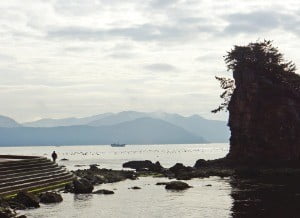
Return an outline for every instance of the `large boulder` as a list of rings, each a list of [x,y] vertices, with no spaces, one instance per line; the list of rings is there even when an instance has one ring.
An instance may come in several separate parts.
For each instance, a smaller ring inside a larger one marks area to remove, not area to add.
[[[75,180],[73,181],[74,189],[74,193],[78,194],[83,193],[92,193],[92,192],[94,188],[94,187],[90,181],[86,179],[82,178],[83,179]]]
[[[0,198],[0,207],[3,208],[9,207],[9,205],[7,201],[1,197]]]
[[[0,207],[0,218],[10,218],[17,217],[17,214],[12,210],[6,207]]]
[[[194,168],[198,168],[196,169],[204,167],[207,165],[207,161],[203,159],[198,159],[195,164],[194,167]]]
[[[65,185],[64,193],[74,193],[74,184],[73,183],[69,183]]]
[[[123,164],[124,169],[125,168],[129,168],[137,170],[148,169],[152,169],[156,167],[158,167],[158,165],[156,165],[149,160],[142,160],[138,161],[130,161]]]
[[[190,172],[194,169],[191,167],[185,166],[181,163],[176,163],[175,165],[170,168],[169,167],[169,171],[170,171],[176,175],[178,175],[180,173],[186,172]]]
[[[168,183],[167,183],[165,187],[166,189],[173,190],[184,190],[192,187],[187,184],[187,183],[179,181],[173,181]]]
[[[114,194],[114,192],[110,190],[102,189],[99,190],[95,191],[94,190],[93,194],[102,194],[107,195]]]
[[[40,201],[40,202],[45,204],[54,203],[58,203],[63,201],[63,199],[61,195],[57,193],[53,192],[45,192],[47,193],[43,193],[39,195]]]
[[[25,191],[22,191],[17,194],[17,195],[13,200],[13,201],[23,205],[27,208],[36,208],[40,207],[39,202],[39,198],[35,195],[31,193],[29,193]]]

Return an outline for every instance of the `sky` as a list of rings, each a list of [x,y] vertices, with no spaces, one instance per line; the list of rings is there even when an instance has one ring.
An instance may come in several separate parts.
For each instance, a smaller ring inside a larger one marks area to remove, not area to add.
[[[298,67],[300,63],[300,4],[298,0],[250,0],[97,0],[11,0],[0,2],[0,114],[11,117],[21,122],[36,120],[42,118],[82,117],[107,112],[117,112],[131,110],[147,112],[154,111],[161,111],[186,115],[198,114],[210,119],[227,120],[228,113],[213,114],[209,112],[221,103],[219,85],[214,75],[230,77],[232,72],[227,72],[223,57],[235,45],[244,45],[258,40],[269,39],[274,41],[274,45],[284,54],[287,60],[292,60]]]

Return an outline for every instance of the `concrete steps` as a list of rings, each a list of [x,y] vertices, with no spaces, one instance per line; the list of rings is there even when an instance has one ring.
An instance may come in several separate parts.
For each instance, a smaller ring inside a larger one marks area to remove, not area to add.
[[[0,155],[0,197],[12,197],[20,191],[25,190],[29,192],[39,192],[54,189],[61,187],[70,182],[74,179],[74,176],[64,168],[59,166],[48,159],[42,157],[26,156],[20,156]]]

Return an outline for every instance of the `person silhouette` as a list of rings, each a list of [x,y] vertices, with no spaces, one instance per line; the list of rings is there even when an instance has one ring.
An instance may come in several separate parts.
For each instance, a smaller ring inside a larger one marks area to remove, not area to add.
[[[54,151],[53,150],[52,157],[53,162],[56,162],[57,156],[56,152]]]

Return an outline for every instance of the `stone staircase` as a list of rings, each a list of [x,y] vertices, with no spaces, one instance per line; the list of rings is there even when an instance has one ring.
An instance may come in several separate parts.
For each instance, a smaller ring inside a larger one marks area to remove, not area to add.
[[[29,156],[20,156],[4,155],[0,155],[0,197],[8,198],[14,196],[20,191],[25,190],[29,192],[38,192],[55,189],[62,187],[69,183],[73,180],[74,176],[64,168],[59,166],[48,159],[43,157]]]

